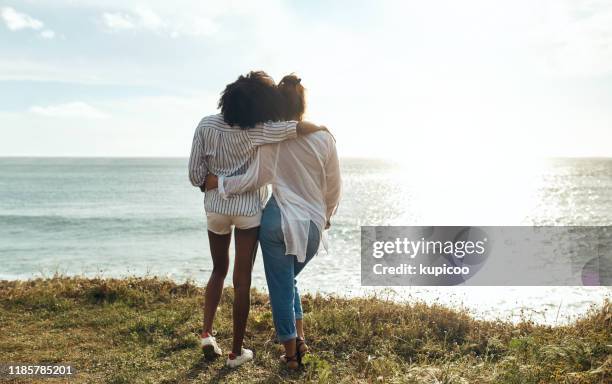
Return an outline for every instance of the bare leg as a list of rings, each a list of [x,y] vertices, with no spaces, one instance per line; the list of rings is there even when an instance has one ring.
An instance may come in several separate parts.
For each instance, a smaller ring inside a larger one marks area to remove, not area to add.
[[[297,336],[302,339],[305,339],[304,332],[303,324],[303,320],[301,319],[296,319],[296,326]]]
[[[208,231],[209,242],[213,261],[213,270],[206,287],[204,305],[204,316],[203,331],[212,334],[214,317],[221,298],[224,282],[229,266],[229,247],[231,239],[231,233],[226,235],[218,235],[212,232]]]
[[[237,355],[240,355],[250,308],[250,298],[251,276],[253,265],[257,251],[259,227],[255,228],[242,230],[238,229],[235,230],[235,258],[233,275],[234,295],[233,318],[233,339],[232,352]]]

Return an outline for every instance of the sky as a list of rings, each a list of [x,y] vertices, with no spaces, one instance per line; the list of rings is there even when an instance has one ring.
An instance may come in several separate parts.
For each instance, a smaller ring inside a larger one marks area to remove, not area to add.
[[[235,1],[183,0],[171,1],[92,0],[0,1],[0,156],[188,156],[194,129],[203,116],[217,112],[216,103],[223,87],[250,70],[265,70],[277,80],[291,72],[298,73],[308,91],[307,120],[326,125],[335,135],[340,156],[387,157],[403,160],[434,159],[444,162],[465,158],[503,158],[565,156],[612,156],[612,0],[416,1]]]

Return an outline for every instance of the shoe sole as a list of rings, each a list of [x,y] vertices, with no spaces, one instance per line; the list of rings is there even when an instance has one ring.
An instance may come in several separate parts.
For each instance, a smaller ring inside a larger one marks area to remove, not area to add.
[[[204,355],[207,360],[213,360],[217,358],[222,355],[216,353],[213,345],[206,345],[202,347],[202,351]]]
[[[254,360],[253,359],[249,359],[249,360],[243,362],[237,365],[231,365],[226,362],[226,365],[227,367],[232,369],[240,367],[245,364],[250,362]]]

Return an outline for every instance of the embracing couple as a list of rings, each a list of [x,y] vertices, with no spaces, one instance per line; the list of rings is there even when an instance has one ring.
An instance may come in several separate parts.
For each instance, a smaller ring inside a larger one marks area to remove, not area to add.
[[[235,238],[233,325],[233,345],[226,364],[234,368],[253,359],[253,351],[242,347],[250,305],[251,274],[259,241],[261,246],[276,335],[286,349],[281,361],[290,369],[297,369],[308,348],[304,340],[303,314],[295,278],[318,251],[322,239],[339,202],[341,189],[340,172],[334,137],[325,128],[302,120],[306,105],[305,92],[300,79],[294,75],[285,76],[278,85],[265,72],[257,71],[240,77],[225,88],[219,101],[220,114],[203,117],[195,132],[189,166],[190,182],[205,192],[204,200],[213,269],[206,288],[204,304],[204,318],[201,346],[208,359],[223,354],[213,335],[213,320],[222,295],[223,285],[229,266],[229,247],[233,227]],[[267,185],[272,186],[272,196],[268,199]]]

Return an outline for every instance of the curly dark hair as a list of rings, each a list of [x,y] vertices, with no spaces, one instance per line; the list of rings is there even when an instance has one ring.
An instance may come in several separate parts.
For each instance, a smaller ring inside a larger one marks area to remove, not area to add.
[[[305,93],[305,89],[301,83],[301,79],[294,74],[291,74],[286,76],[282,79],[277,87],[281,97],[281,103],[282,107],[281,116],[282,120],[294,120],[301,121],[305,112],[306,106]]]
[[[253,128],[256,124],[268,121],[278,121],[282,118],[279,94],[274,81],[265,71],[252,71],[244,76],[241,75],[235,82],[227,85],[220,98],[218,105],[223,115],[225,122],[233,126],[238,126],[242,129]]]

